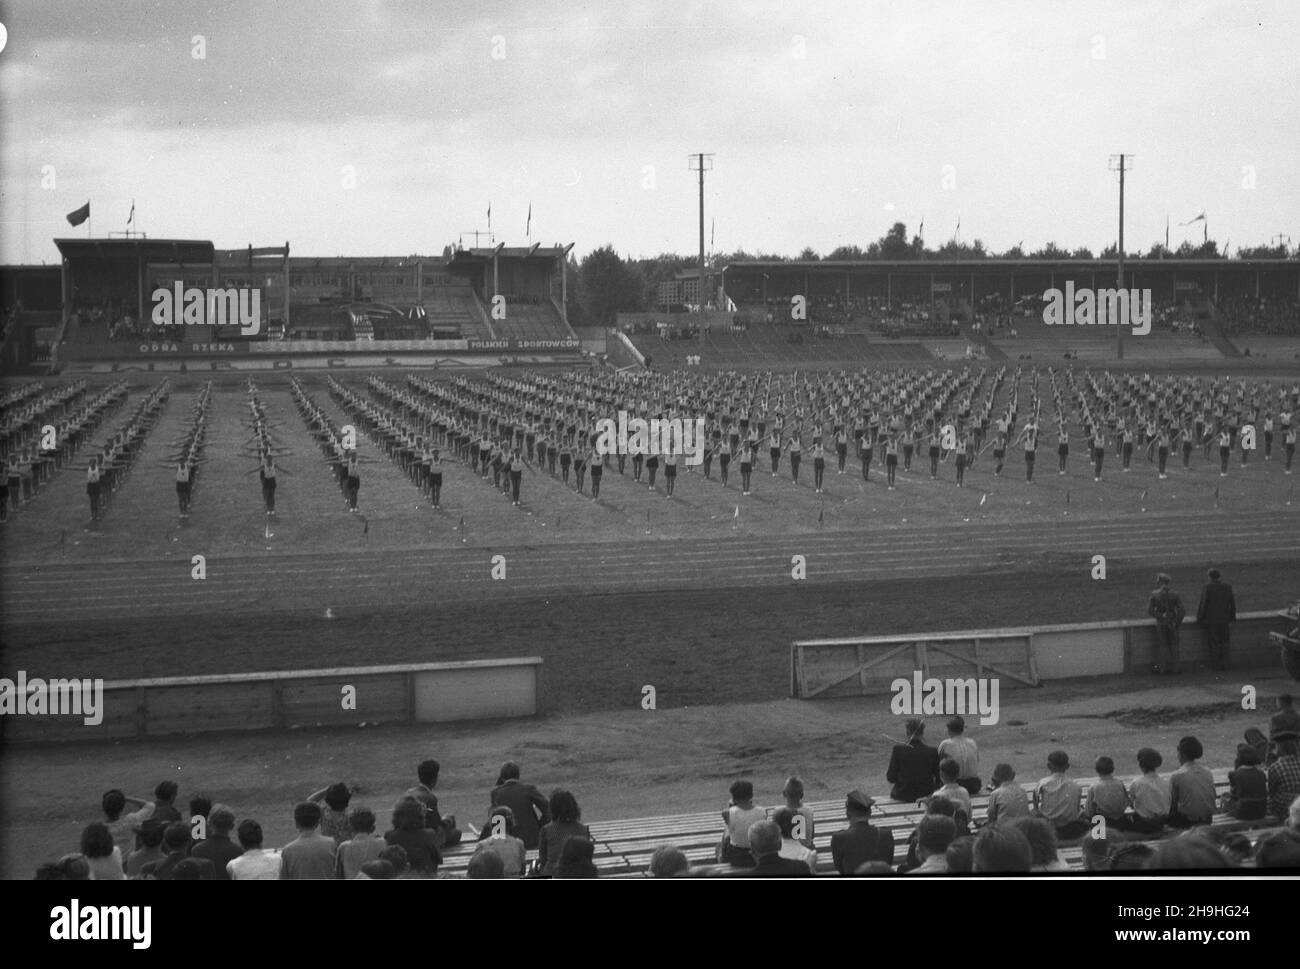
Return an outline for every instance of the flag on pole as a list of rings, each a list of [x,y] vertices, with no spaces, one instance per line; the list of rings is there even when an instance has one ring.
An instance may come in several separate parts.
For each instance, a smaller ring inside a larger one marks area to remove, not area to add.
[[[531,201],[529,205],[526,226],[526,235],[528,239],[531,239]]]
[[[1167,214],[1165,240],[1165,249],[1169,251],[1170,239],[1170,216]]]
[[[1207,217],[1203,209],[1198,215],[1180,224],[1180,226],[1187,226],[1199,221],[1205,221]]]
[[[710,251],[713,251],[716,235],[716,217],[713,217],[711,224],[710,245]]]
[[[74,226],[78,226],[88,219],[90,215],[90,205],[89,201],[81,207],[67,214],[66,218],[70,225]]]
[[[132,226],[134,221],[134,217],[135,207],[134,200],[132,200],[130,211],[128,218],[126,223],[128,228]]]

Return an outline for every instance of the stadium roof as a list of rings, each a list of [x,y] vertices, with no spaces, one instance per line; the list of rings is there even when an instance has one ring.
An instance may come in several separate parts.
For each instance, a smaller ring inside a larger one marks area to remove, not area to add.
[[[215,253],[212,242],[204,240],[156,239],[141,237],[122,237],[118,238],[66,238],[53,240],[64,258],[109,257],[139,257],[153,260],[170,257],[173,262],[211,262]]]
[[[724,268],[763,269],[789,269],[806,270],[820,268],[847,270],[883,269],[943,271],[985,269],[1058,269],[1064,267],[1102,270],[1116,267],[1115,257],[1087,259],[1062,258],[1058,259],[1004,259],[992,257],[984,259],[944,259],[932,258],[909,260],[743,260],[730,263]],[[1125,258],[1127,268],[1204,269],[1237,268],[1248,266],[1259,268],[1300,268],[1300,259],[1247,259],[1181,258],[1149,259],[1130,255]]]
[[[452,259],[452,263],[476,262],[489,260],[495,257],[517,259],[533,259],[551,261],[564,257],[570,247],[542,247],[539,243],[528,247],[508,247],[503,245],[496,247],[474,247],[455,250]]]

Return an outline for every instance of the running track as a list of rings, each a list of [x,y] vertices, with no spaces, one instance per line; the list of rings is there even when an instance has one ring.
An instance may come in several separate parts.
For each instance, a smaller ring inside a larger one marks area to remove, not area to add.
[[[777,539],[744,535],[694,540],[349,552],[345,554],[257,555],[207,558],[207,579],[191,579],[189,560],[7,566],[0,568],[4,624],[83,620],[297,612],[322,614],[328,606],[339,613],[383,607],[435,607],[440,601],[498,603],[506,600],[567,595],[658,592],[791,585],[791,556],[802,553],[807,559],[807,584],[818,584],[955,575],[1077,571],[1081,580],[1089,580],[1092,556],[1154,569],[1178,565],[1272,561],[1300,573],[1300,516],[1288,512],[1147,516],[1111,520],[966,524],[818,534]],[[492,556],[506,556],[506,578],[490,578]]]

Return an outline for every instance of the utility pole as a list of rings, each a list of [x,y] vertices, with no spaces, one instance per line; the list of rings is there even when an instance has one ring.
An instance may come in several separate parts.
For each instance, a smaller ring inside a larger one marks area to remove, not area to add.
[[[689,170],[698,172],[699,198],[699,283],[698,291],[699,311],[702,317],[707,302],[706,295],[705,225],[704,202],[704,182],[705,172],[712,169],[714,155],[710,153],[696,153],[689,156]]]
[[[1124,197],[1125,173],[1131,166],[1132,157],[1129,153],[1110,156],[1109,169],[1119,171],[1119,219],[1117,253],[1117,285],[1120,290],[1125,290],[1124,257],[1125,253],[1124,240]],[[1123,324],[1116,327],[1116,345],[1117,359],[1123,360]]]

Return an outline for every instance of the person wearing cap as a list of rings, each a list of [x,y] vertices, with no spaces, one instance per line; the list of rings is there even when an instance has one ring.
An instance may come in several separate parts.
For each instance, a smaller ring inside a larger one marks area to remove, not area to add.
[[[1080,786],[1066,775],[1070,767],[1068,755],[1063,749],[1050,752],[1047,761],[1049,776],[1040,781],[1034,792],[1034,814],[1053,823],[1059,839],[1076,839],[1088,830],[1088,820],[1082,816],[1080,804],[1082,792]]]
[[[1180,597],[1171,589],[1171,577],[1161,572],[1157,577],[1158,587],[1150,594],[1147,613],[1155,620],[1156,632],[1156,662],[1153,667],[1153,673],[1177,674],[1181,672],[1179,628],[1185,616],[1185,611]]]
[[[979,794],[982,788],[979,772],[978,748],[975,741],[964,735],[965,723],[963,716],[955,715],[947,723],[948,737],[939,744],[938,751],[941,760],[947,758],[956,761],[958,768],[957,782],[973,797]]]
[[[924,743],[924,720],[913,718],[906,722],[907,743],[894,745],[886,777],[892,786],[890,796],[896,800],[905,801],[915,801],[930,794],[940,786],[939,768],[940,758],[937,749]]]
[[[1236,620],[1236,606],[1232,585],[1221,581],[1219,569],[1213,568],[1208,571],[1208,582],[1202,591],[1197,612],[1197,622],[1206,629],[1212,669],[1225,671],[1229,665],[1229,645],[1230,623]]]
[[[877,828],[870,823],[871,810],[875,802],[873,798],[856,789],[847,794],[845,809],[849,827],[833,834],[831,840],[831,850],[835,870],[841,875],[853,875],[859,867],[870,862],[881,862],[892,865],[894,854],[894,839],[892,831],[886,828]]]

